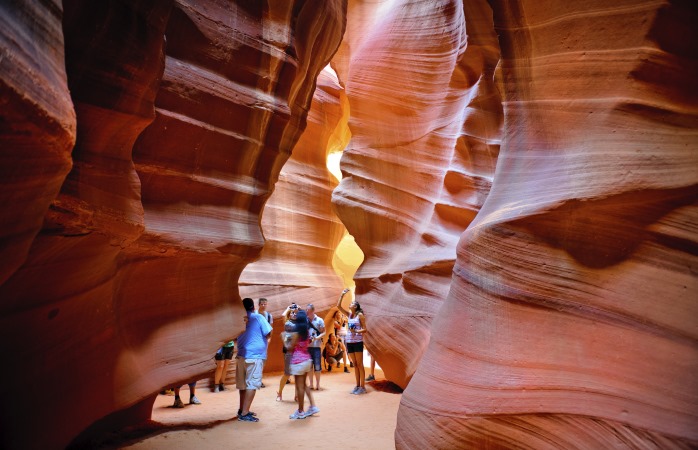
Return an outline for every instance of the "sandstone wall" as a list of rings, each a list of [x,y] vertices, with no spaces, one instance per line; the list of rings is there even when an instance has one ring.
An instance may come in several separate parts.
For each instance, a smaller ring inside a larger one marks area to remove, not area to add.
[[[395,2],[352,2],[348,11],[348,25],[342,47],[333,60],[341,80],[345,80],[351,111],[349,123],[352,139],[342,158],[343,179],[333,198],[340,217],[365,255],[365,259],[355,276],[357,299],[367,313],[367,348],[374,354],[390,380],[403,387],[409,382],[429,341],[431,322],[448,294],[458,239],[480,208],[489,191],[499,149],[502,115],[501,102],[494,84],[494,69],[499,59],[498,46],[489,9],[477,3],[464,9],[454,2],[399,1]],[[484,21],[490,27],[466,29],[466,17],[476,23]]]
[[[267,298],[269,310],[275,318],[274,330],[265,371],[283,370],[283,363],[280,334],[283,329],[283,320],[281,315],[288,305],[295,302],[303,307],[312,302],[321,318],[335,304],[343,287],[341,279],[331,266],[334,253],[346,230],[335,213],[331,203],[331,192],[339,183],[327,168],[327,153],[344,149],[349,138],[347,122],[349,112],[346,97],[333,70],[328,67],[319,76],[307,121],[307,127],[294,149],[292,155],[282,169],[274,191],[265,207],[262,221],[265,243],[259,259],[245,267],[240,277],[239,288],[241,297]]]
[[[61,26],[61,7],[50,1],[47,8],[30,1],[11,5],[4,1],[0,6],[0,119],[0,223],[0,285],[26,260],[32,241],[41,228],[45,213],[58,192],[62,182],[71,167],[70,152],[75,142],[76,120],[67,84],[64,62],[64,41]]]
[[[100,3],[66,0],[61,34],[61,6],[50,3],[38,8],[33,2],[14,2],[1,18],[11,26],[1,31],[12,71],[2,72],[3,91],[14,95],[3,110],[3,140],[19,143],[7,151],[2,171],[22,167],[12,185],[18,189],[33,188],[31,210],[16,227],[27,231],[9,247],[6,282],[0,286],[3,357],[15,367],[2,373],[1,446],[12,448],[62,448],[89,426],[82,439],[107,428],[139,422],[149,417],[154,395],[168,385],[207,377],[214,367],[212,356],[219,345],[244,329],[236,282],[244,266],[258,256],[264,242],[259,217],[283,166],[302,132],[318,75],[341,42],[345,6],[342,1],[256,2],[120,1]],[[19,234],[3,221],[3,237]],[[7,205],[19,209],[19,196],[8,196]],[[73,171],[65,178],[71,163],[69,153],[74,138]],[[37,131],[26,128],[38,116]],[[61,62],[65,35],[65,70]],[[43,229],[32,241],[45,217]]]
[[[556,448],[579,449],[616,448],[694,448],[698,443],[698,390],[694,379],[698,366],[697,253],[696,240],[698,181],[696,74],[696,7],[690,2],[576,2],[492,1],[495,31],[500,35],[505,134],[489,196],[476,218],[460,239],[450,292],[433,324],[430,345],[402,399],[396,434],[397,448]]]

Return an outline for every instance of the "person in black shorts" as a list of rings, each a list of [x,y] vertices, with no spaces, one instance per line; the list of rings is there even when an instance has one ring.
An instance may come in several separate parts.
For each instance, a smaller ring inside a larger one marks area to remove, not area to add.
[[[217,351],[215,355],[216,367],[214,378],[214,392],[218,392],[226,390],[224,384],[227,373],[228,366],[233,357],[234,351],[234,341],[229,341]]]

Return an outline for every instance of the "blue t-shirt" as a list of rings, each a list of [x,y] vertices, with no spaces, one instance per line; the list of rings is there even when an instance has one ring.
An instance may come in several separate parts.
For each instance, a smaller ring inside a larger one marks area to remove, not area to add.
[[[237,340],[238,352],[238,356],[247,359],[267,359],[267,337],[273,329],[264,316],[255,312],[247,312],[248,320],[245,332],[240,335]]]

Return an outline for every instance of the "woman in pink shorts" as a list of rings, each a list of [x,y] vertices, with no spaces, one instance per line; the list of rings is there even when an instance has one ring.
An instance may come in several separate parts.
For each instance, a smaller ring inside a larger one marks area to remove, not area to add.
[[[319,412],[319,408],[315,404],[313,396],[306,379],[311,367],[311,358],[308,351],[309,337],[308,328],[309,328],[307,316],[304,310],[299,310],[296,315],[295,323],[296,327],[290,338],[287,349],[292,354],[290,364],[290,374],[294,376],[298,408],[294,413],[290,415],[290,419],[303,419]],[[307,394],[311,406],[304,412],[304,398]]]

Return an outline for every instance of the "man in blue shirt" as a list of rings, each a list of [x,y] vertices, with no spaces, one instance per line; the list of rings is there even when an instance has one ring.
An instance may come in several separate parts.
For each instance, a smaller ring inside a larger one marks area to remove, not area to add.
[[[236,360],[236,384],[240,394],[240,404],[238,412],[238,421],[259,422],[255,414],[249,411],[257,389],[261,389],[263,366],[267,356],[268,337],[273,329],[264,316],[255,312],[254,301],[250,298],[243,298],[243,305],[246,311],[246,329],[237,339],[238,352]]]

